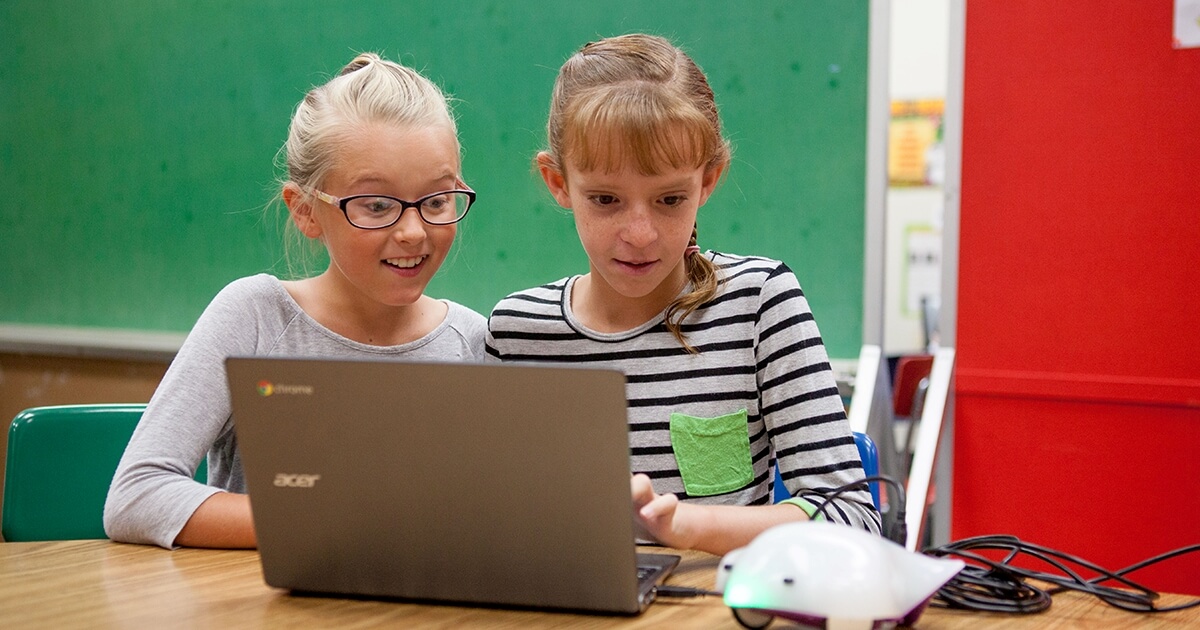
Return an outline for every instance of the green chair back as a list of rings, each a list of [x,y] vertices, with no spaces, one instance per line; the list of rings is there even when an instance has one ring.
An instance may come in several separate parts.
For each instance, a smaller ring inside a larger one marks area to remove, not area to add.
[[[103,508],[110,483],[123,452],[145,408],[145,404],[90,404],[30,408],[18,414],[10,426],[5,471],[3,503],[0,519],[4,538],[8,542],[106,538],[102,522]],[[203,481],[207,474],[203,462],[196,477]]]

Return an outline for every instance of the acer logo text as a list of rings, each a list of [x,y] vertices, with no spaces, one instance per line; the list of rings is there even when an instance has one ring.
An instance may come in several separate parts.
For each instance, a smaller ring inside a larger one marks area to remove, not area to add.
[[[274,480],[274,486],[280,487],[312,488],[320,478],[320,475],[310,474],[294,474],[278,473]]]

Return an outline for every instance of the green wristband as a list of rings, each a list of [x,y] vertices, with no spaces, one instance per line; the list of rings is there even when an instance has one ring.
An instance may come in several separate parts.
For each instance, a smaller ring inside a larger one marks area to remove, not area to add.
[[[825,520],[825,514],[817,514],[817,507],[809,501],[803,498],[795,497],[780,502],[794,505],[801,509],[809,516],[810,520],[819,521]]]

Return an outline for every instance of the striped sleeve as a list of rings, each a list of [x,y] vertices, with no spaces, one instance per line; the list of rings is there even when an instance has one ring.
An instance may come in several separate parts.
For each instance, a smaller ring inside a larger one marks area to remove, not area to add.
[[[781,261],[763,283],[757,314],[756,368],[762,406],[761,411],[785,485],[790,494],[818,506],[824,502],[824,492],[864,478],[862,465],[819,331],[804,294],[795,276]],[[829,520],[880,533],[880,517],[864,484],[861,489],[844,493],[832,501],[827,509]]]

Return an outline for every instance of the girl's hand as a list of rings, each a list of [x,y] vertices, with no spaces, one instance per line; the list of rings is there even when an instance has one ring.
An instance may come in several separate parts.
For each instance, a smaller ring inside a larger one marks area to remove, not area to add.
[[[651,538],[664,545],[679,549],[691,549],[696,535],[694,523],[689,523],[690,506],[682,505],[674,494],[655,494],[648,476],[639,473],[632,476],[631,485],[635,524]]]
[[[678,549],[696,549],[720,556],[732,550],[749,544],[758,534],[775,525],[788,522],[808,520],[807,514],[798,506],[790,504],[758,506],[723,505],[703,505],[692,503],[681,503],[674,494],[655,494],[647,475],[637,474],[631,477],[631,485],[635,524],[640,530],[639,537],[652,539],[664,545]]]

